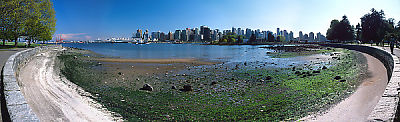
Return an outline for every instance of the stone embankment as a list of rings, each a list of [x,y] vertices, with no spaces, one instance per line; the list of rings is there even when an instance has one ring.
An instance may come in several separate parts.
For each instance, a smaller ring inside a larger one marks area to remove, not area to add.
[[[39,120],[26,101],[17,82],[16,78],[18,71],[20,65],[27,63],[31,57],[39,53],[40,52],[51,49],[57,48],[60,46],[46,46],[42,47],[39,47],[25,50],[17,53],[9,57],[5,64],[2,72],[3,84],[3,89],[4,93],[3,97],[4,102],[2,102],[5,110],[3,110],[4,113],[3,118],[5,116],[7,117],[2,119],[4,120],[15,121],[39,121]]]
[[[394,55],[390,54],[390,50],[385,50],[385,48],[372,46],[356,45],[333,44],[324,44],[321,46],[326,46],[338,48],[344,48],[361,52],[366,53],[380,60],[384,65],[387,71],[387,73],[389,80],[387,84],[386,88],[379,101],[376,105],[374,109],[370,114],[368,118],[367,117],[368,121],[398,121],[398,107],[399,101],[400,79],[400,63],[398,58]]]

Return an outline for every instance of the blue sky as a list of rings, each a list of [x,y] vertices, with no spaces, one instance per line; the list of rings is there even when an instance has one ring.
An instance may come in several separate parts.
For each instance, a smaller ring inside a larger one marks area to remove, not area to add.
[[[165,32],[172,31],[179,29],[199,27],[201,25],[206,25],[214,29],[230,29],[234,27],[268,30],[275,32],[278,27],[286,30],[293,31],[297,37],[298,31],[303,31],[303,33],[318,32],[325,34],[332,19],[341,19],[342,15],[347,15],[351,23],[355,25],[360,22],[360,18],[367,13],[373,8],[380,10],[384,10],[387,18],[395,18],[397,22],[400,20],[400,0],[53,0],[57,19],[56,34],[63,34],[63,38],[71,40],[83,40],[100,38],[103,39],[113,37],[131,37],[132,33],[138,29],[149,29],[149,31],[161,31]]]

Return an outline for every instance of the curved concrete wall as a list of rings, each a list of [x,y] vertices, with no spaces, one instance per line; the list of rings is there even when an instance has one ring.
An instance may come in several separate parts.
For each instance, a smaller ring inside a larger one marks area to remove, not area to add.
[[[366,53],[380,60],[384,65],[387,70],[388,79],[390,79],[385,90],[377,104],[374,109],[370,114],[368,118],[368,121],[398,121],[398,111],[400,83],[400,63],[398,57],[395,56],[390,54],[389,50],[385,50],[385,49],[381,47],[371,46],[355,45],[333,44],[321,44],[322,46],[326,46],[338,48],[344,48],[361,52]]]
[[[17,53],[9,57],[9,58],[4,66],[2,74],[3,78],[4,94],[5,102],[5,106],[9,115],[9,120],[18,122],[23,121],[39,121],[39,120],[27,103],[21,91],[17,81],[16,78],[18,72],[19,66],[24,64],[31,59],[31,57],[45,50],[52,49],[53,49],[60,46],[45,46],[43,47],[39,47],[25,50]],[[4,113],[2,114],[6,114],[8,113]]]

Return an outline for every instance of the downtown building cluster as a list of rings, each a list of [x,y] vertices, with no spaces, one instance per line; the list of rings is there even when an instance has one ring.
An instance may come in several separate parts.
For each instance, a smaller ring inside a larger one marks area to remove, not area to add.
[[[200,28],[188,28],[181,30],[175,30],[174,32],[170,32],[166,33],[158,31],[159,32],[151,32],[151,33],[147,30],[144,31],[140,29],[133,33],[132,40],[155,41],[171,41],[194,42],[209,42],[221,39],[225,35],[236,35],[243,36],[247,41],[253,35],[260,41],[264,41],[268,39],[268,36],[273,36],[275,40],[281,39],[277,41],[283,41],[290,42],[294,41],[303,42],[322,42],[327,41],[326,37],[319,32],[315,35],[312,31],[308,34],[305,34],[301,31],[299,31],[299,36],[295,38],[293,32],[291,31],[277,29],[275,33],[271,31],[263,31],[259,29],[254,30],[247,28],[245,29],[232,27],[232,29],[227,30],[211,29],[206,26],[200,26]]]

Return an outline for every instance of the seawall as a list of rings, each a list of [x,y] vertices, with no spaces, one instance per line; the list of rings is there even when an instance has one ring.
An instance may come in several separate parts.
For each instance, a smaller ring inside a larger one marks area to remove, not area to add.
[[[18,73],[20,66],[26,64],[31,58],[33,56],[43,51],[60,47],[61,46],[45,46],[41,47],[38,47],[21,51],[9,57],[5,64],[1,75],[3,79],[2,88],[3,93],[2,100],[6,100],[2,102],[3,109],[2,112],[4,121],[39,121],[38,117],[35,114],[27,103],[21,91],[18,83],[16,77]]]
[[[400,84],[399,86],[400,80],[400,64],[399,59],[395,55],[391,55],[389,51],[381,47],[371,46],[357,45],[335,44],[320,44],[323,46],[338,48],[343,48],[357,51],[361,52],[366,53],[376,58],[381,61],[384,65],[387,71],[387,75],[389,80],[386,87],[384,92],[378,102],[374,108],[374,109],[370,114],[367,119],[372,122],[375,121],[398,121],[398,112],[399,96]]]

